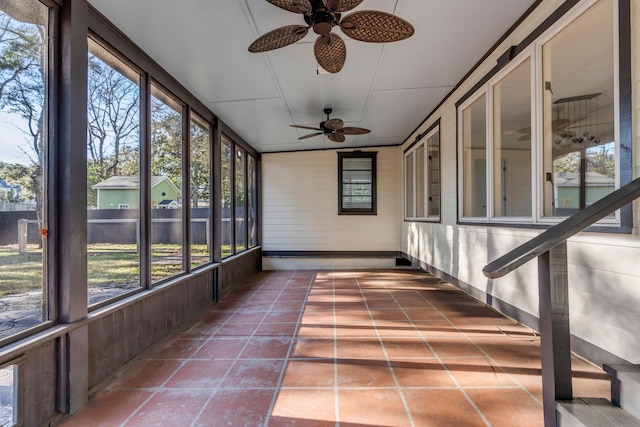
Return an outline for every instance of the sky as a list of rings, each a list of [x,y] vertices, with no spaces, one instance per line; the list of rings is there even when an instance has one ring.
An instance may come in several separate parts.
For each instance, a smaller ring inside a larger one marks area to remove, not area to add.
[[[0,111],[0,162],[11,163],[29,164],[30,160],[19,147],[27,148],[27,136],[19,129],[26,127],[25,121],[13,114],[10,114],[4,111]]]

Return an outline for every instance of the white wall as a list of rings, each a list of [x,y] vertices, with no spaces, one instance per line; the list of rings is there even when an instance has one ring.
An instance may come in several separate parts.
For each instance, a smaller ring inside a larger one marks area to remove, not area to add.
[[[401,195],[398,189],[402,184],[400,147],[378,147],[361,150],[368,152],[377,151],[377,215],[338,215],[338,156],[336,150],[283,153],[262,153],[263,207],[263,251],[398,251],[400,247],[401,217]],[[355,266],[362,267],[389,267],[395,264],[395,260],[345,260],[274,258],[265,258],[263,267],[267,269],[276,268],[346,268]]]
[[[439,118],[441,122],[442,186],[442,224],[404,222],[402,229],[402,251],[432,267],[456,278],[461,282],[472,287],[473,294],[484,296],[495,305],[497,300],[510,305],[526,315],[538,316],[537,263],[533,261],[500,279],[490,281],[481,273],[484,265],[539,234],[542,230],[491,226],[457,225],[456,137],[456,115],[455,102],[474,86],[494,66],[499,55],[513,45],[517,45],[553,11],[563,2],[558,0],[546,0],[496,50],[416,132],[408,138],[402,149],[408,147],[418,133],[422,133]],[[630,235],[599,233],[581,233],[568,242],[571,324],[572,334],[590,344],[634,363],[640,363],[640,286],[640,238],[638,234],[640,203],[636,200],[634,212],[634,233]],[[632,0],[632,22],[634,110],[634,178],[640,177],[640,128],[640,47],[636,44],[640,39],[640,0]]]

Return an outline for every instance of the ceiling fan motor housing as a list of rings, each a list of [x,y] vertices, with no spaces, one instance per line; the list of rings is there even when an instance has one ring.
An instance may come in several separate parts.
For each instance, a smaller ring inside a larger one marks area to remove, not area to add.
[[[330,13],[326,12],[322,13],[323,12],[317,12],[313,17],[313,29],[315,33],[321,35],[325,35],[330,33],[332,28],[335,24],[334,25],[334,20]]]

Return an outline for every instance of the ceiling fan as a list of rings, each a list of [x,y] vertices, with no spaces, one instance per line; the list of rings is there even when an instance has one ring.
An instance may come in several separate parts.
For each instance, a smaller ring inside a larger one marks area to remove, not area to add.
[[[345,135],[357,135],[366,134],[371,131],[368,129],[357,127],[343,127],[344,123],[342,119],[336,118],[330,119],[329,116],[332,112],[332,108],[325,108],[324,112],[327,116],[327,120],[320,123],[318,128],[300,125],[289,125],[292,127],[319,131],[298,138],[298,140],[304,139],[320,135],[327,135],[327,137],[330,141],[341,143],[345,141]]]
[[[342,68],[346,59],[346,47],[342,38],[337,34],[330,32],[337,24],[347,36],[353,39],[366,42],[381,43],[397,41],[411,37],[414,33],[414,28],[408,21],[385,12],[366,10],[351,13],[343,18],[341,14],[358,6],[364,0],[265,0],[270,3],[290,12],[302,14],[307,25],[291,25],[278,28],[265,34],[254,41],[248,48],[249,52],[257,53],[277,49],[294,43],[305,37],[311,27],[318,36],[314,45],[314,52],[317,62],[322,68],[330,73],[338,73]]]

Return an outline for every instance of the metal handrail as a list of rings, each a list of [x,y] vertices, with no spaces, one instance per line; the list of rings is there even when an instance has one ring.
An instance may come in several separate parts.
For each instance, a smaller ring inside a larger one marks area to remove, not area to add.
[[[638,178],[606,196],[539,235],[488,264],[482,270],[485,276],[493,279],[501,277],[514,270],[529,261],[547,252],[559,244],[630,202],[640,197],[640,178]]]
[[[490,279],[500,278],[534,258],[538,258],[538,275],[539,321],[544,422],[546,427],[557,427],[559,419],[556,414],[556,402],[573,399],[572,384],[570,318],[567,255],[567,239],[586,228],[625,205],[640,197],[640,177],[591,205],[485,266],[482,272]]]

